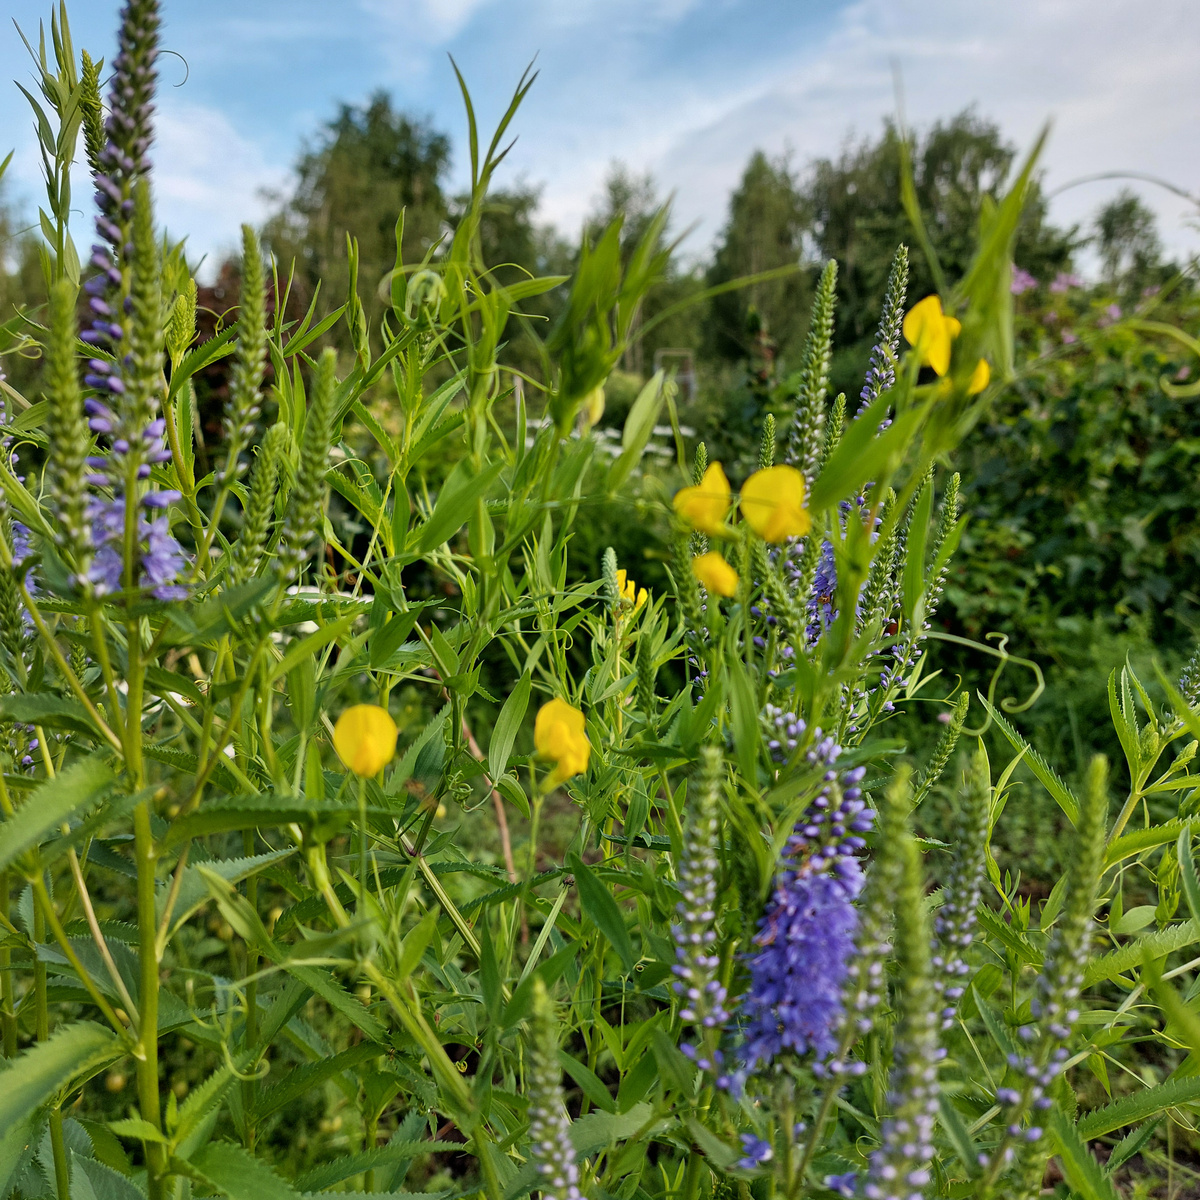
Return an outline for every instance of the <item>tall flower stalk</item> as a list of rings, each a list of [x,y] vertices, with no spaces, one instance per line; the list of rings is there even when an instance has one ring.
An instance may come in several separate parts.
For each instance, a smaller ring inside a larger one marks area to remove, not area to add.
[[[680,1002],[679,1018],[697,1027],[701,1044],[682,1043],[681,1048],[702,1070],[717,1071],[723,1062],[717,1044],[721,1029],[730,1020],[726,1005],[726,989],[719,979],[720,956],[713,951],[718,938],[716,930],[718,805],[724,767],[721,751],[707,746],[701,752],[701,769],[686,830],[678,881],[681,898],[676,907],[677,922],[671,926],[676,947],[673,988]]]
[[[579,1185],[579,1173],[569,1132],[571,1122],[565,1107],[561,1081],[562,1070],[558,1057],[558,1033],[551,1000],[542,981],[539,977],[534,984],[533,1011],[528,1047],[529,1055],[528,1077],[530,1157],[538,1172],[540,1192],[544,1200],[583,1200]]]
[[[92,431],[107,441],[105,452],[90,458],[90,483],[103,491],[93,497],[90,508],[95,554],[85,581],[100,594],[146,586],[159,599],[181,598],[187,591],[178,583],[185,561],[165,511],[181,494],[152,484],[152,468],[171,459],[164,441],[166,423],[158,408],[162,382],[162,350],[160,276],[148,178],[159,17],[157,0],[130,0],[123,11],[119,50],[110,87],[105,143],[94,178],[99,215],[95,224],[102,241],[93,246],[91,263],[97,270],[85,286],[93,319],[80,338],[96,349],[83,382],[93,394],[86,402]]]

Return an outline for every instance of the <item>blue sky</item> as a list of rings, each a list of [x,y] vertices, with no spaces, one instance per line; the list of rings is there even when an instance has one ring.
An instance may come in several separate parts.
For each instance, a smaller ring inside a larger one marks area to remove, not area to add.
[[[448,54],[463,68],[485,127],[501,111],[524,66],[536,55],[539,79],[515,122],[519,141],[506,165],[507,177],[542,185],[542,215],[572,233],[592,205],[613,159],[653,172],[663,191],[675,191],[678,226],[696,225],[687,248],[702,255],[719,231],[730,192],[753,148],[791,155],[798,167],[813,156],[835,154],[848,136],[874,134],[894,107],[893,64],[903,73],[907,118],[920,125],[975,104],[1019,144],[1027,144],[1045,119],[1055,126],[1045,161],[1050,188],[1091,172],[1126,169],[1159,174],[1200,195],[1200,132],[1193,117],[1200,95],[1194,64],[1200,57],[1200,6],[1186,0],[1006,0],[1002,5],[970,0],[203,0],[166,0],[163,45],[187,59],[163,56],[157,174],[159,210],[174,234],[188,233],[193,250],[216,256],[235,244],[239,222],[263,217],[262,190],[284,187],[298,148],[343,101],[360,102],[378,87],[453,136],[457,177],[466,170],[462,109]],[[11,177],[16,194],[31,205],[39,194],[38,162],[24,99],[11,84],[0,93],[0,129],[16,154]],[[76,45],[111,58],[118,4],[106,0],[80,0],[69,8]],[[1186,205],[1156,188],[1137,188],[1160,214],[1164,239],[1177,254],[1200,250],[1200,232],[1186,223]],[[1060,221],[1084,220],[1119,184],[1071,188],[1053,202]],[[30,63],[15,30],[0,27],[0,79],[30,81]],[[31,38],[49,11],[48,0],[10,0],[7,9]]]

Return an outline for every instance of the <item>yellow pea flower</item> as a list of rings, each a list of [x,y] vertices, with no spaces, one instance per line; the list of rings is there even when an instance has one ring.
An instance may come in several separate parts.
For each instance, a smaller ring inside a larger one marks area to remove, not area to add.
[[[743,515],[752,529],[768,542],[781,543],[788,538],[802,536],[808,533],[811,526],[811,519],[805,507],[805,482],[802,473],[792,466],[780,465],[756,471],[746,480],[741,490],[740,504]]]
[[[623,569],[618,569],[617,574],[618,591],[622,599],[630,605],[633,612],[637,612],[647,600],[648,594],[645,588],[637,588],[635,582],[627,576],[627,572]]]
[[[726,597],[735,596],[739,580],[738,574],[718,552],[711,551],[692,559],[692,570],[698,580],[709,592]]]
[[[719,462],[713,462],[707,468],[699,484],[683,488],[674,496],[673,507],[680,518],[696,529],[708,534],[719,535],[722,531],[732,498],[730,485]]]
[[[952,341],[962,327],[956,318],[946,316],[943,311],[940,296],[933,294],[918,302],[905,316],[902,328],[904,336],[917,352],[923,365],[929,365],[938,376],[944,376],[949,369]]]
[[[938,376],[945,376],[949,369],[952,343],[961,331],[961,321],[943,312],[940,297],[934,294],[920,301],[906,314],[903,324],[903,335],[919,354],[922,363],[931,367]],[[969,396],[984,391],[990,380],[990,368],[985,359],[980,359],[972,375],[967,390]]]
[[[537,753],[540,757],[556,762],[556,767],[548,782],[556,783],[586,771],[590,755],[590,744],[586,736],[584,714],[563,700],[555,697],[539,709],[535,722],[534,740]]]
[[[334,728],[334,746],[339,757],[348,770],[362,777],[373,777],[394,758],[398,729],[388,712],[380,706],[360,703],[343,711]]]

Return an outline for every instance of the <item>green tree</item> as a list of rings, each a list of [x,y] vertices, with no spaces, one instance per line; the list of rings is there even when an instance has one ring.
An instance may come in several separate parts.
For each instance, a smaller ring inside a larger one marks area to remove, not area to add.
[[[450,139],[423,121],[395,110],[387,93],[377,91],[364,107],[343,104],[315,142],[304,149],[296,165],[296,188],[267,223],[264,233],[267,242],[284,265],[294,258],[310,293],[321,279],[328,308],[343,300],[348,284],[346,241],[347,233],[360,243],[359,289],[369,320],[374,322],[385,307],[378,286],[395,261],[395,226],[400,213],[404,212],[403,250],[406,263],[418,262],[445,233],[450,212],[443,184],[450,157]]]
[[[621,238],[622,262],[627,265],[634,248],[641,242],[650,224],[664,204],[651,174],[637,175],[621,162],[614,162],[610,168],[600,196],[585,224],[585,231],[594,241],[615,218],[623,221]],[[644,335],[636,337],[624,356],[621,365],[624,370],[638,376],[647,376],[653,370],[656,352],[664,348],[694,349],[698,346],[701,312],[693,305],[657,324]],[[634,321],[633,329],[637,333],[667,310],[695,295],[703,286],[698,274],[685,269],[677,255],[673,254],[666,275],[646,297]],[[662,232],[654,249],[661,250],[671,243],[672,235],[668,227]],[[618,405],[610,415],[613,420],[623,416],[623,408]]]
[[[833,388],[851,391],[867,360],[891,257],[900,242],[912,245],[909,295],[913,300],[933,291],[933,278],[927,262],[913,242],[911,225],[901,203],[901,137],[890,119],[878,140],[848,144],[838,158],[814,162],[799,192],[819,260],[839,259],[839,296]],[[1004,140],[997,125],[968,110],[944,122],[938,122],[912,145],[912,162],[916,194],[934,249],[949,279],[959,277],[969,262],[983,202],[1001,195],[1016,158],[1016,148]],[[1048,223],[1045,201],[1035,181],[1016,236],[1014,259],[1040,280],[1067,268],[1079,239],[1076,230],[1061,230]]]
[[[730,200],[729,215],[706,276],[710,285],[719,285],[740,276],[754,274],[801,261],[808,224],[806,203],[788,159],[773,159],[756,150]],[[726,359],[771,358],[778,352],[786,360],[797,359],[805,332],[811,297],[811,280],[801,274],[718,295],[710,304],[705,323],[705,347],[712,356]]]
[[[1125,189],[1100,209],[1095,220],[1093,241],[1101,259],[1103,280],[1114,290],[1125,295],[1137,295],[1145,287],[1159,282],[1175,269],[1162,261],[1162,245],[1158,233],[1156,216],[1131,189]]]

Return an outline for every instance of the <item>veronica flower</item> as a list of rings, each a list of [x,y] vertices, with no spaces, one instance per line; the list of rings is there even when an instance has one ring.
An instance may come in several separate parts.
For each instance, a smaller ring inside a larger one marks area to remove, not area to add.
[[[535,978],[528,1076],[530,1159],[538,1173],[542,1200],[582,1200],[575,1152],[569,1133],[571,1122],[564,1105],[559,1061],[557,1032],[550,999],[540,978]]]
[[[676,907],[677,921],[671,928],[676,951],[674,990],[680,1001],[680,1018],[706,1031],[720,1030],[730,1019],[725,1007],[726,991],[717,976],[721,958],[713,952],[716,939],[716,845],[718,829],[717,805],[724,767],[719,750],[707,746],[702,752],[702,768],[687,829],[678,879],[681,898]],[[680,1048],[704,1070],[711,1070],[720,1064],[703,1057],[694,1046],[684,1044]]]
[[[893,835],[897,843],[897,875],[895,941],[898,970],[897,1011],[889,1105],[892,1114],[881,1123],[881,1145],[871,1156],[863,1193],[867,1200],[920,1200],[931,1180],[934,1127],[938,1111],[938,1064],[943,1053],[938,1044],[935,988],[932,978],[919,851],[911,834],[905,828]]]
[[[812,1056],[819,1067],[835,1051],[842,1018],[844,987],[855,951],[857,914],[854,902],[862,888],[863,878],[857,854],[865,846],[863,835],[872,828],[874,816],[861,799],[862,767],[845,774],[845,789],[838,785],[836,771],[827,770],[825,785],[806,810],[785,848],[783,866],[754,941],[761,948],[750,961],[750,985],[741,1002],[746,1041],[743,1074],[764,1069],[785,1051]],[[815,743],[810,753],[814,762],[830,765],[841,750],[829,738]]]
[[[860,394],[860,413],[895,383],[895,364],[898,356],[900,331],[908,282],[908,261],[907,248],[902,245],[897,250],[890,268],[876,341],[871,353],[863,389]],[[891,421],[881,424],[882,429]]]
[[[150,485],[152,466],[171,459],[164,443],[166,424],[157,407],[162,358],[157,254],[147,182],[159,20],[157,0],[130,0],[125,6],[110,91],[106,138],[94,177],[99,215],[95,224],[102,241],[94,245],[90,261],[96,272],[85,286],[93,319],[80,338],[97,350],[83,382],[94,394],[85,403],[90,429],[107,442],[106,452],[89,458],[89,484],[111,491],[111,500],[94,495],[88,513],[97,550],[86,580],[99,593],[115,591],[123,585],[148,587],[160,600],[187,595],[177,581],[185,561],[165,511],[181,494]],[[126,527],[132,522],[135,545],[134,579],[124,579]]]

